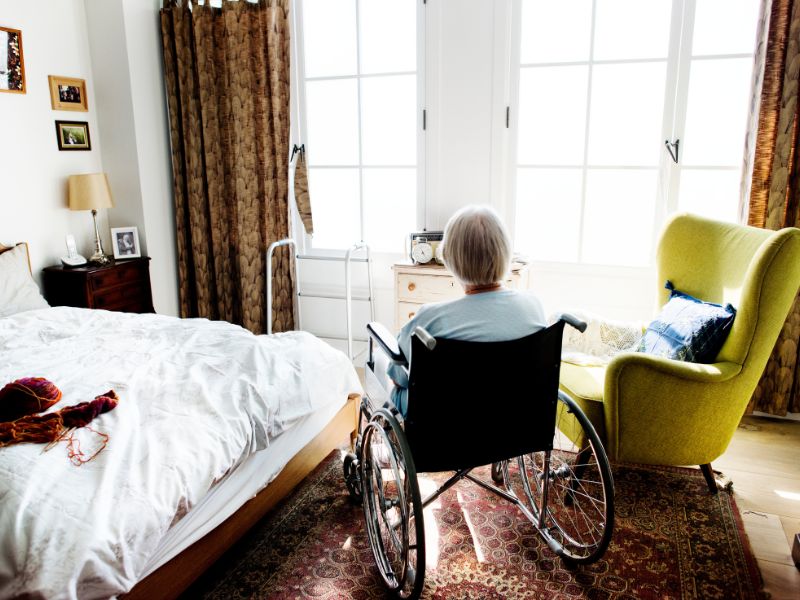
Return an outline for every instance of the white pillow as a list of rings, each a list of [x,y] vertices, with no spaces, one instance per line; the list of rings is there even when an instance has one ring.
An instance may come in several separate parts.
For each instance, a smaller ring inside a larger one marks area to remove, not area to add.
[[[19,245],[10,250],[0,254],[0,317],[5,317],[20,312],[48,307],[49,305],[41,295],[38,287],[30,273],[26,249],[25,245]]]

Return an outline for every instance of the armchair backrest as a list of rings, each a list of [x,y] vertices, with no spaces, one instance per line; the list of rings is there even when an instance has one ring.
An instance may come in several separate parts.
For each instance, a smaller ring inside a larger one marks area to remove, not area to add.
[[[657,253],[659,286],[669,279],[677,289],[703,300],[721,304],[730,303],[738,310],[732,329],[718,356],[718,361],[729,361],[743,366],[742,373],[755,388],[800,286],[800,229],[790,228],[774,231],[715,221],[688,214],[678,214],[670,220],[662,233]],[[659,287],[660,306],[667,302],[668,291]]]

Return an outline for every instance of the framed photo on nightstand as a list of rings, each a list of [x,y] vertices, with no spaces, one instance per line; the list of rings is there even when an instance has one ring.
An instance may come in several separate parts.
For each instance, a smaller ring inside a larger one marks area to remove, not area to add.
[[[114,258],[118,260],[122,259],[137,258],[141,257],[141,250],[139,242],[137,227],[121,227],[119,228],[111,228],[111,234]]]

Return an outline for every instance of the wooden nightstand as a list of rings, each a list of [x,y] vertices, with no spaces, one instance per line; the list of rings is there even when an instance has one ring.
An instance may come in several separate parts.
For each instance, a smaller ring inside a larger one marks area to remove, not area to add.
[[[454,299],[464,295],[463,289],[453,276],[445,267],[436,264],[426,265],[414,265],[406,263],[398,263],[393,266],[395,277],[395,326],[398,331],[415,315],[420,306],[427,303],[444,301]],[[528,289],[529,279],[528,265],[520,263],[513,263],[511,272],[505,283],[507,287],[522,290]]]
[[[60,265],[44,268],[43,279],[46,299],[53,306],[69,306],[141,313],[154,312],[149,273],[149,257],[114,262],[106,266],[86,266],[74,268],[66,268]]]

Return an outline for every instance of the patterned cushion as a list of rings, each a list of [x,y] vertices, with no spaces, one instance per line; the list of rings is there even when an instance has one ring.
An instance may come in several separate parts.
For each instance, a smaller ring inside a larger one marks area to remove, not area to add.
[[[714,361],[728,335],[736,314],[735,308],[730,304],[723,306],[703,301],[675,289],[668,280],[665,287],[671,291],[670,299],[647,329],[639,345],[638,351],[682,361],[700,363],[710,363]]]

